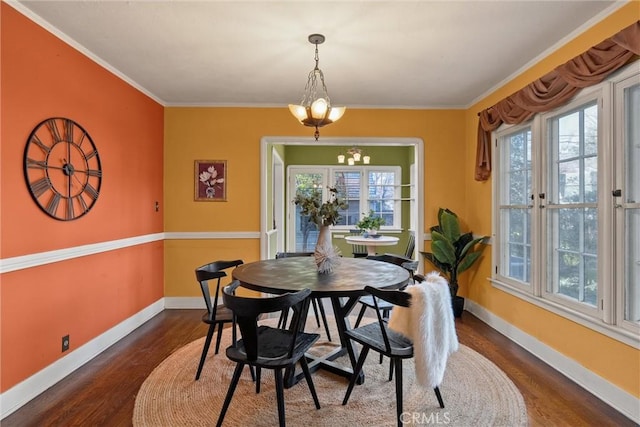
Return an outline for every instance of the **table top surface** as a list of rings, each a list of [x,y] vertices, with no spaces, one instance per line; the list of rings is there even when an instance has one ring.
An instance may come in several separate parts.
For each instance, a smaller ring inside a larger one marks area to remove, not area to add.
[[[265,260],[244,264],[233,270],[233,278],[238,280],[247,288],[262,292],[274,293],[293,292],[307,288],[311,289],[313,296],[321,297],[342,296],[356,296],[365,294],[364,287],[368,285],[377,288],[397,288],[404,284],[409,278],[409,273],[406,269],[390,263],[362,258],[355,258],[341,257],[331,273],[319,274],[313,256]]]
[[[380,235],[380,237],[375,238],[371,237],[357,236],[345,236],[345,240],[349,243],[369,245],[380,245],[378,246],[398,244],[399,238],[391,236]]]

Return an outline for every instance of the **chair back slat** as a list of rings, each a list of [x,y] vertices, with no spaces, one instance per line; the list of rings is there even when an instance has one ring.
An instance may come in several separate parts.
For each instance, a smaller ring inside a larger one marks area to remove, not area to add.
[[[378,305],[378,298],[398,306],[409,307],[411,303],[411,295],[406,292],[398,290],[387,290],[375,288],[366,285],[365,290],[372,295],[378,320],[386,351],[391,352],[391,347],[386,328],[384,319],[382,317],[381,311]]]
[[[222,277],[226,277],[228,275],[223,270],[243,264],[243,260],[232,260],[230,261],[224,260],[215,261],[196,268],[195,272],[197,281],[199,282],[209,317],[210,320],[215,319],[220,287],[220,281]],[[209,282],[211,279],[216,281],[215,290]]]
[[[294,338],[298,334],[300,326],[300,314],[302,310],[302,306],[307,298],[311,293],[311,289],[306,289],[293,293],[289,293],[272,297],[262,298],[252,298],[235,295],[235,291],[240,284],[240,282],[236,280],[229,285],[223,288],[223,299],[225,306],[229,308],[233,313],[241,332],[248,360],[253,361],[259,357],[258,350],[258,319],[261,314],[287,310],[290,308],[294,310],[294,322],[292,322],[292,331]],[[296,340],[292,340],[289,356],[292,355]]]
[[[409,232],[409,237],[407,247],[404,255],[408,258],[413,258],[415,247],[415,233],[412,231]]]

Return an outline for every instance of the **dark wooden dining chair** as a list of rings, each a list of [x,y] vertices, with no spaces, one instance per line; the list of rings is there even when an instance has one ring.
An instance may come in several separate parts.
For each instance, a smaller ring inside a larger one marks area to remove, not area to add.
[[[412,259],[414,255],[415,247],[415,233],[412,231],[410,231],[407,246],[404,255],[407,258]]]
[[[413,343],[407,338],[389,328],[382,316],[378,301],[384,301],[395,306],[409,307],[411,303],[411,297],[409,293],[397,290],[389,290],[379,289],[368,286],[364,289],[372,296],[377,315],[377,321],[364,326],[345,331],[348,338],[362,345],[362,349],[344,398],[342,404],[346,405],[352,392],[358,376],[362,369],[369,351],[372,350],[390,358],[395,371],[397,425],[402,427],[401,416],[403,409],[403,389],[402,360],[412,358],[414,354]],[[434,389],[440,407],[444,408],[443,398],[437,385]]]
[[[314,312],[317,325],[319,327],[321,326],[320,321],[321,319],[327,336],[327,340],[332,341],[331,336],[323,304],[321,298],[311,297],[311,304]],[[313,256],[314,252],[277,252],[275,258],[277,259],[291,257],[296,257]],[[278,327],[282,327],[286,326],[288,317],[288,310],[282,312],[279,320]]]
[[[396,254],[387,253],[380,255],[371,255],[366,258],[383,262],[388,262],[405,268],[410,274],[411,279],[413,279],[414,274],[418,267],[418,261]],[[365,295],[359,299],[359,303],[362,305],[355,323],[356,328],[359,326],[367,308],[375,309],[373,298],[369,295]],[[379,301],[378,306],[382,312],[383,318],[388,320],[393,304],[383,301]]]
[[[215,349],[215,354],[218,354],[223,328],[225,323],[232,323],[232,312],[222,304],[218,304],[219,293],[220,289],[220,279],[227,276],[225,270],[243,264],[243,261],[238,259],[229,261],[223,260],[215,261],[196,268],[195,273],[201,289],[207,311],[202,317],[202,321],[210,326],[209,327],[197,371],[195,379],[199,379],[213,336],[216,327],[218,328]],[[235,334],[235,328],[233,328],[231,333]],[[209,282],[214,281],[215,285]]]
[[[367,247],[364,245],[353,244],[352,247],[352,253],[353,257],[359,258],[363,257],[367,257],[368,255]],[[349,235],[352,236],[361,236],[363,232],[359,229],[352,229],[350,230],[349,231]]]
[[[283,374],[286,368],[294,368],[298,362],[303,371],[316,408],[320,410],[320,405],[306,359],[304,355],[320,336],[300,331],[303,306],[311,293],[309,289],[267,298],[248,298],[234,294],[241,282],[235,281],[223,289],[223,299],[225,304],[233,313],[243,339],[234,342],[226,351],[226,356],[237,364],[216,425],[221,426],[245,364],[256,368],[257,379],[255,392],[259,393],[260,375],[261,369],[274,369],[279,426],[285,427],[284,378]],[[289,309],[293,309],[294,315],[290,329],[281,329],[263,325],[258,325],[257,320],[260,315]]]

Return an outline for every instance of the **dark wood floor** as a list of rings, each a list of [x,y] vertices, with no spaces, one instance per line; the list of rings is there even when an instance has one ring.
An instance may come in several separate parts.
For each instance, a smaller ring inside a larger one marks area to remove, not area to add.
[[[21,426],[126,426],[131,425],[135,397],[142,382],[157,365],[175,350],[206,334],[206,327],[200,321],[202,312],[198,310],[165,310],[103,353],[2,421],[2,427]],[[526,403],[531,426],[636,426],[633,422],[566,378],[562,375],[465,311],[462,319],[457,319],[457,329],[460,342],[477,351],[492,361],[507,374],[520,390]]]

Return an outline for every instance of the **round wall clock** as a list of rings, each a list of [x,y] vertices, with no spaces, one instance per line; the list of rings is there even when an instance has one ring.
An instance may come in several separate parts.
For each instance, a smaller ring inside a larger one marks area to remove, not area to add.
[[[28,188],[33,199],[44,212],[57,220],[68,221],[77,219],[89,212],[98,199],[102,178],[101,164],[98,152],[89,134],[76,122],[67,118],[52,117],[43,121],[35,127],[28,138],[24,154],[24,173]]]

